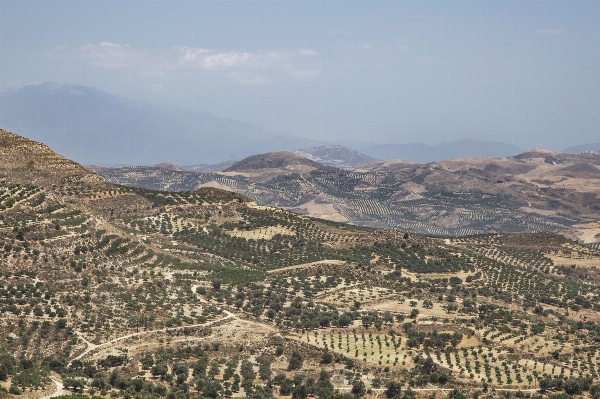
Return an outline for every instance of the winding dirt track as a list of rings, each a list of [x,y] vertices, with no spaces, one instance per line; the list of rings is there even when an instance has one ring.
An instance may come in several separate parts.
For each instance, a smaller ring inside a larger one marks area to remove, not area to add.
[[[220,319],[198,324],[175,327],[166,328],[153,330],[143,331],[122,336],[98,345],[92,344],[87,341],[89,346],[85,351],[76,357],[71,360],[77,360],[81,359],[91,352],[95,350],[104,348],[109,347],[113,344],[131,338],[141,336],[146,334],[159,333],[166,333],[170,331],[174,331],[183,329],[187,328],[204,327],[209,326],[222,321],[237,318],[234,314],[226,310],[222,311],[227,315]]]

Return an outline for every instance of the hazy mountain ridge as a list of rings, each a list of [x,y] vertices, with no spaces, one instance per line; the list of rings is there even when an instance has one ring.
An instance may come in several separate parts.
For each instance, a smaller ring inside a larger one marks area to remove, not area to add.
[[[574,153],[579,154],[577,153],[592,152],[599,152],[600,150],[600,143],[589,143],[591,144],[586,144],[569,147],[563,150],[562,152],[569,153]]]
[[[510,144],[500,142],[469,139],[458,139],[431,145],[420,143],[414,143],[400,144],[396,143],[378,144],[368,144],[356,143],[353,147],[364,153],[377,159],[389,160],[392,159],[401,159],[405,161],[423,163],[440,161],[459,158],[501,158],[519,154],[524,151],[517,146]]]
[[[205,112],[193,112],[179,108],[128,99],[85,86],[45,84],[26,86],[14,91],[0,93],[0,127],[17,132],[31,139],[43,142],[62,153],[83,163],[105,166],[118,164],[139,165],[152,165],[164,162],[172,162],[178,165],[202,165],[195,169],[212,169],[212,165],[241,159],[254,154],[283,150],[295,150],[312,152],[321,150],[309,148],[326,144],[341,144],[281,135],[270,131],[258,125],[215,116]],[[508,144],[469,140],[458,140],[434,145],[418,144],[375,144],[357,141],[348,143],[346,153],[333,155],[336,147],[328,146],[329,156],[320,155],[323,164],[339,167],[355,166],[361,157],[368,156],[378,159],[403,159],[408,161],[427,162],[460,157],[502,157],[522,152],[516,147]],[[358,150],[364,154],[360,155],[353,152]]]
[[[214,116],[206,112],[198,113],[167,106],[161,106],[147,102],[130,100],[87,87],[72,85],[41,84],[36,86],[26,86],[15,91],[0,93],[0,125],[9,130],[17,131],[34,140],[42,141],[70,157],[89,164],[108,165],[120,163],[152,165],[169,160],[182,164],[193,165],[201,161],[206,164],[223,162],[228,159],[240,159],[253,153],[301,147],[315,143],[315,141],[278,135],[257,125]]]

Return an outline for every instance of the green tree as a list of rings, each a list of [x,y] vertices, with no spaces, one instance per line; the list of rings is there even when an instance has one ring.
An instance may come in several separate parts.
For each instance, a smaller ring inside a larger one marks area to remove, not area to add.
[[[390,381],[387,385],[385,392],[385,396],[389,399],[399,399],[401,396],[402,391],[401,387],[402,388],[400,383],[395,381]]]
[[[242,376],[244,380],[248,380],[251,381],[255,379],[256,377],[256,372],[254,371],[252,363],[245,359],[242,362],[240,370],[241,376]]]
[[[303,357],[301,353],[299,351],[295,350],[296,351],[293,351],[292,355],[289,361],[288,368],[289,371],[296,370],[300,369],[302,367],[303,363]]]
[[[358,379],[353,381],[351,393],[358,396],[365,396],[366,394],[366,387],[363,381]]]
[[[323,370],[320,373],[320,374],[316,384],[317,388],[317,394],[318,398],[322,399],[327,398],[333,396],[334,388],[333,384],[331,382],[331,376],[327,371]]]

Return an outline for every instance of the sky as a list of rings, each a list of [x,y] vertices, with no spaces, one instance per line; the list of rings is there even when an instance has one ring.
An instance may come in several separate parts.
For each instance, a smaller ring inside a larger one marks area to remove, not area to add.
[[[600,1],[576,1],[242,1],[0,1],[0,91],[48,81],[91,86],[110,93],[256,123],[283,134],[330,141],[357,140],[384,143],[421,142],[431,144],[462,138],[501,141],[527,148],[538,147],[559,150],[569,146],[600,141]]]

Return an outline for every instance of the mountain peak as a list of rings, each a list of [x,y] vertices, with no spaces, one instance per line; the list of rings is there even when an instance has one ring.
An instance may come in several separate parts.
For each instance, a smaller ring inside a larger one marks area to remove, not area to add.
[[[252,170],[267,169],[274,169],[291,168],[301,166],[307,166],[313,169],[320,169],[325,166],[291,151],[277,151],[268,153],[253,155],[238,162],[223,171],[228,172],[240,172]]]

